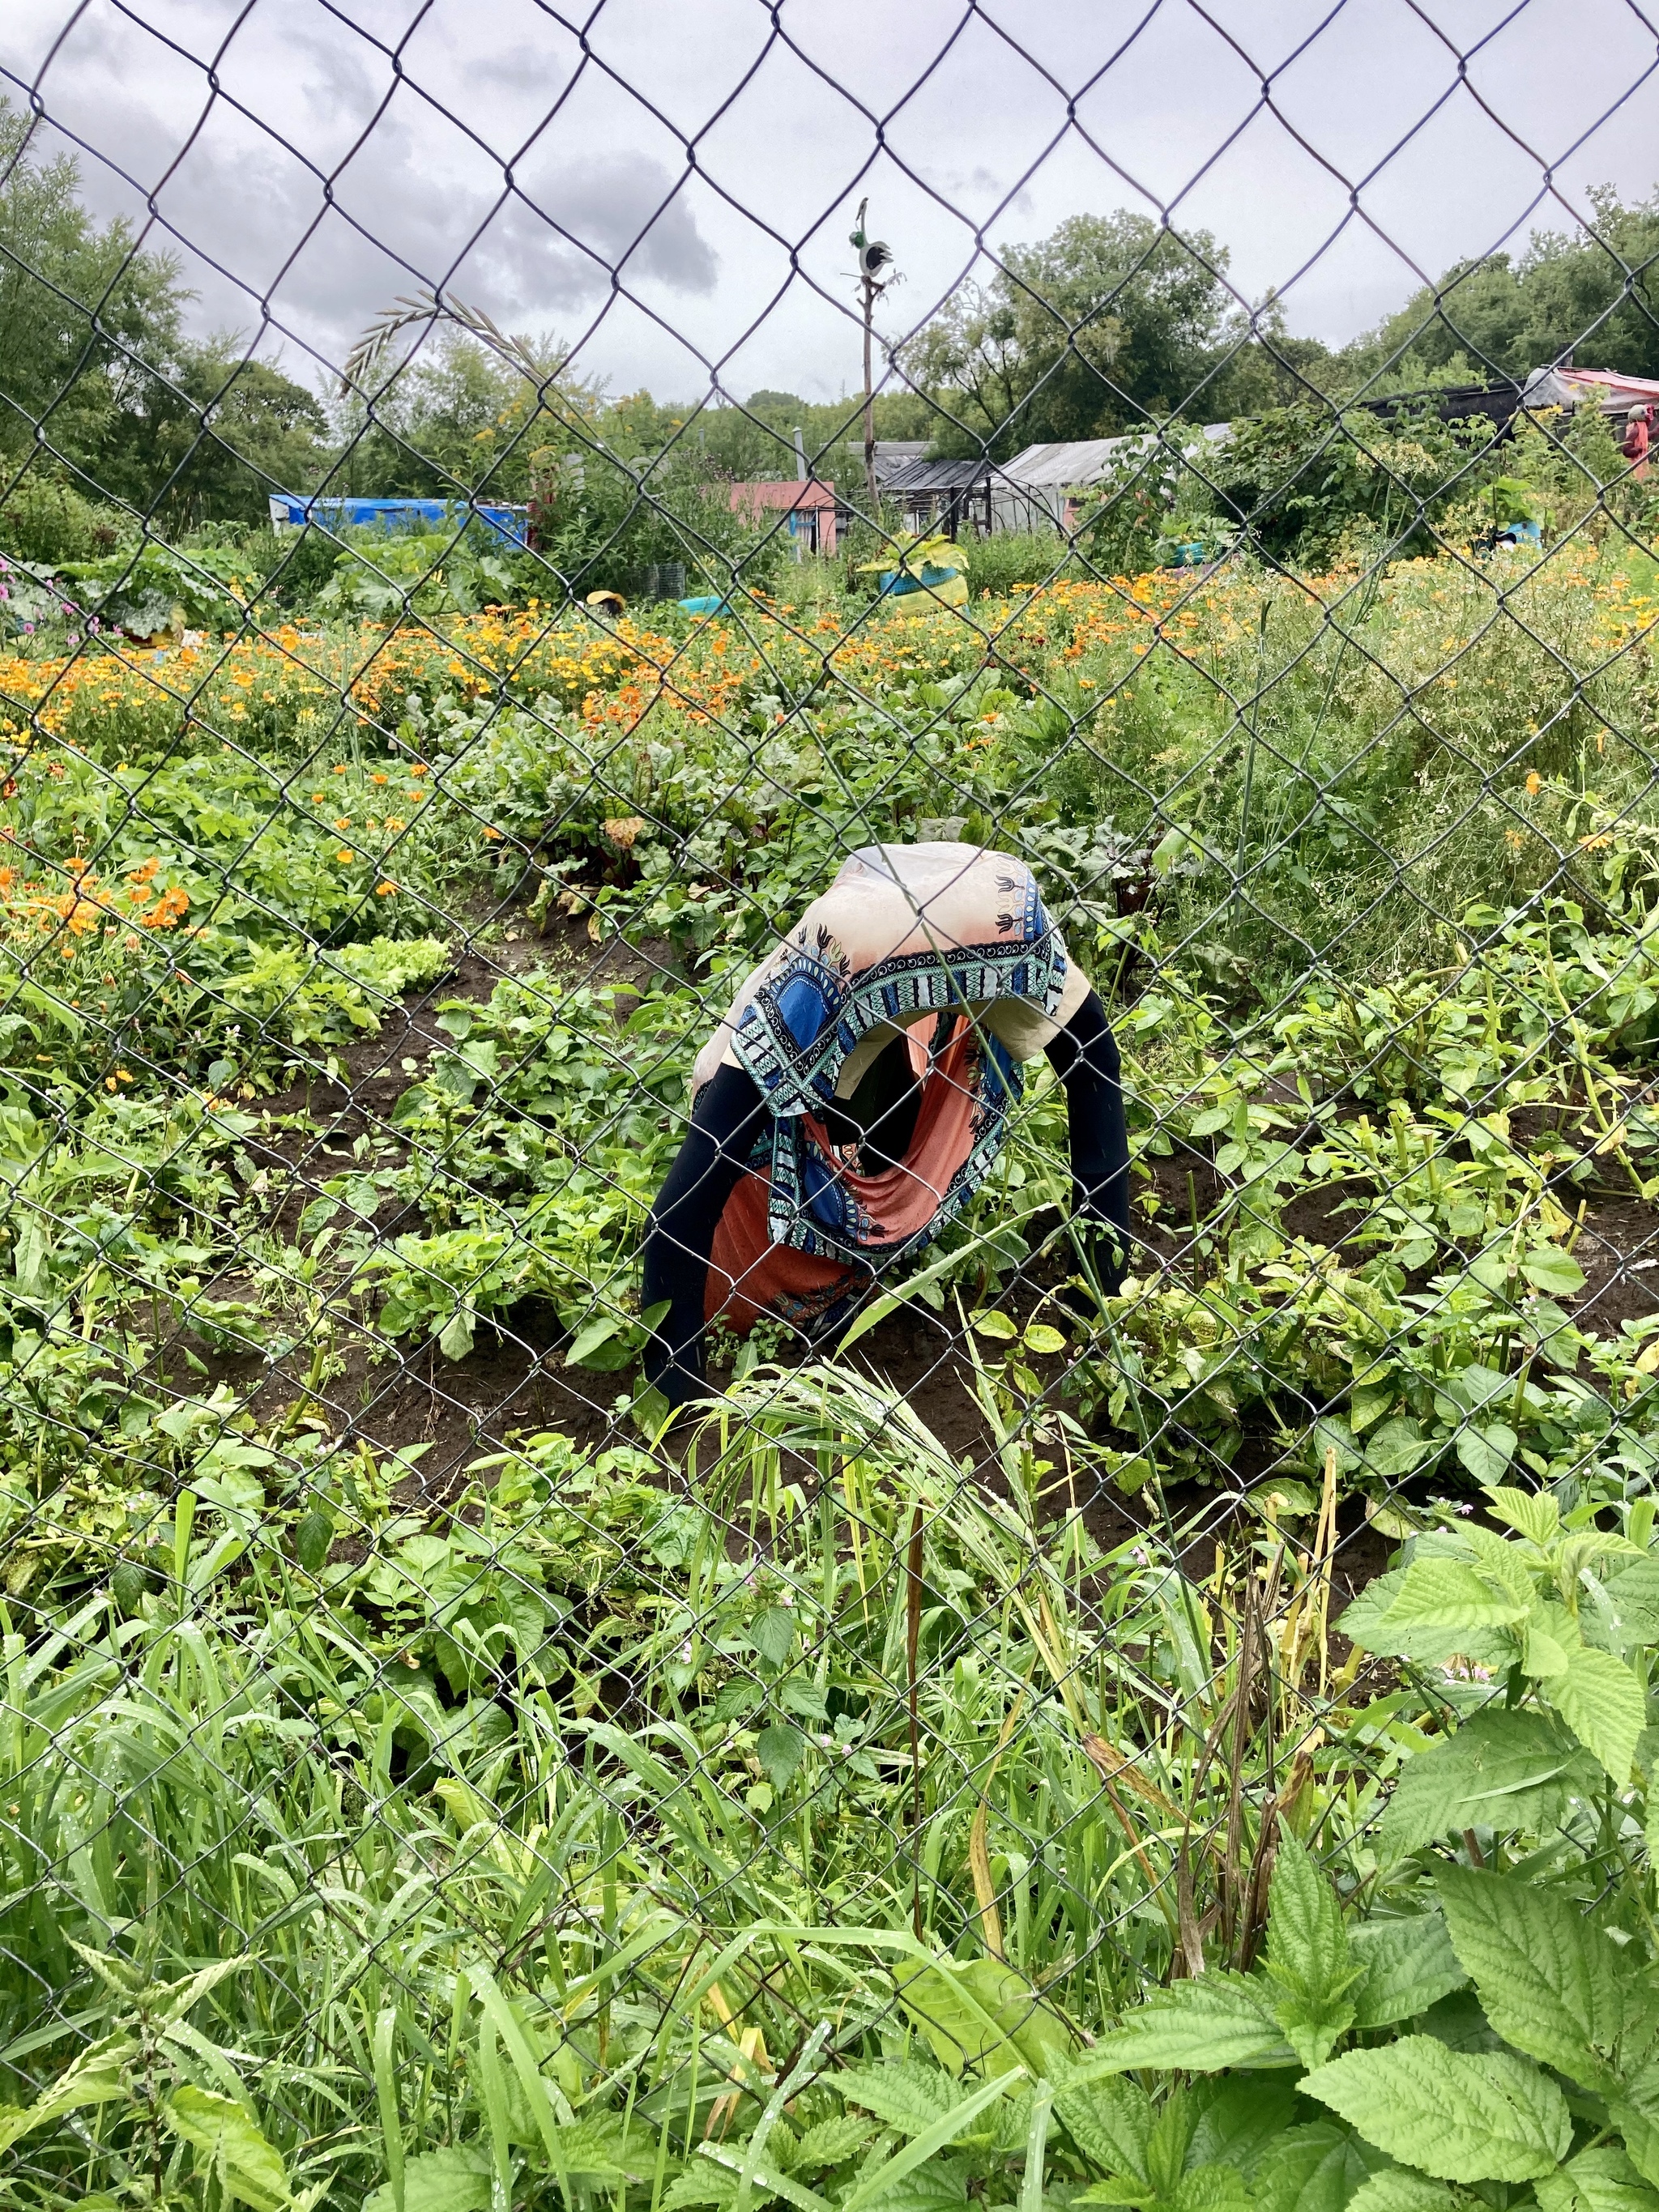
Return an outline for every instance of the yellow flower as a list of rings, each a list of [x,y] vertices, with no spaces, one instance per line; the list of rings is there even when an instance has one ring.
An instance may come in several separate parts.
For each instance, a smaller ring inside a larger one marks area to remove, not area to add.
[[[1538,771],[1534,770],[1528,773],[1526,781],[1525,789],[1528,796],[1534,797],[1538,795],[1542,787],[1542,779]]]

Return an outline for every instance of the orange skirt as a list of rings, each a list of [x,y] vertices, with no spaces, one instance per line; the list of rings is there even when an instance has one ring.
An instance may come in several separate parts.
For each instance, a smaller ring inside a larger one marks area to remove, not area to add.
[[[932,1015],[911,1030],[911,1060],[923,1082],[915,1132],[904,1162],[872,1176],[860,1174],[814,1117],[805,1118],[805,1135],[827,1169],[847,1190],[867,1228],[867,1261],[860,1264],[812,1255],[788,1244],[772,1243],[769,1229],[769,1176],[752,1170],[742,1176],[721,1214],[714,1239],[705,1296],[705,1320],[721,1318],[735,1334],[746,1335],[763,1314],[801,1323],[825,1312],[847,1289],[878,1272],[882,1259],[923,1237],[973,1147],[979,1047],[970,1022],[960,1017],[949,1042],[930,1061],[925,1040],[935,1024]]]

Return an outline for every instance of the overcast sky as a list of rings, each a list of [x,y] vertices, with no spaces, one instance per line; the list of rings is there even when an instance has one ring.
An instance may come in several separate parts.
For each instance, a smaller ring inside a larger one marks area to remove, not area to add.
[[[0,0],[0,60],[14,97],[33,94],[52,125],[42,145],[78,142],[88,199],[138,217],[182,258],[201,328],[233,328],[311,382],[398,292],[442,283],[516,331],[560,333],[586,374],[670,398],[776,386],[822,400],[855,387],[860,371],[848,230],[864,193],[906,276],[880,311],[890,335],[916,325],[980,258],[1079,212],[1132,207],[1213,232],[1231,252],[1231,280],[1248,300],[1279,289],[1292,330],[1339,342],[1372,323],[1449,261],[1572,224],[1597,183],[1645,198],[1659,180],[1659,20],[1624,0],[601,0],[586,16],[522,0]]]

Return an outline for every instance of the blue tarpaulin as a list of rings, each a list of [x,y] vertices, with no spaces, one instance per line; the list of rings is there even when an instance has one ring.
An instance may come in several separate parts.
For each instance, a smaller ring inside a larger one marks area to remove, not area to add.
[[[471,504],[439,499],[331,497],[270,495],[269,503],[272,527],[302,527],[309,521],[331,532],[375,527],[388,532],[458,530],[466,522],[476,520],[502,541],[520,548],[527,548],[528,507],[500,504]]]

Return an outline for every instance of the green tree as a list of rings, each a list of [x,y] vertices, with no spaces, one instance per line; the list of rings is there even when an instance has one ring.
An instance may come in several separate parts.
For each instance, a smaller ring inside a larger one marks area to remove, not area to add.
[[[1192,421],[1226,422],[1297,404],[1329,390],[1341,372],[1339,358],[1318,338],[1294,337],[1286,330],[1281,306],[1271,298],[1245,325],[1243,317],[1232,317],[1218,358],[1187,411]]]
[[[100,449],[97,471],[106,486],[171,532],[210,520],[262,520],[270,492],[313,489],[325,465],[327,418],[317,397],[270,364],[240,356],[234,337],[175,347],[164,368],[130,378],[122,406],[109,419]]]
[[[0,100],[0,465],[9,473],[37,447],[37,433],[85,490],[97,490],[173,529],[205,520],[258,520],[270,489],[309,489],[321,468],[326,420],[316,397],[269,363],[240,358],[234,337],[189,340],[181,324],[189,297],[172,258],[143,249],[123,219],[100,225],[82,205],[75,161],[39,156],[27,117]]]
[[[685,439],[707,453],[712,467],[728,480],[748,481],[793,477],[797,472],[793,431],[800,428],[809,470],[816,479],[834,483],[863,501],[862,399],[854,395],[830,402],[809,402],[790,392],[763,390],[751,393],[741,405],[710,405],[678,410],[685,424]],[[877,395],[874,404],[876,434],[880,439],[928,440],[947,427],[926,397],[900,390]]]
[[[71,466],[109,489],[106,469],[120,420],[149,379],[172,359],[179,344],[181,310],[188,299],[173,258],[139,248],[130,224],[118,218],[100,226],[79,200],[78,170],[72,158],[42,159],[33,144],[33,120],[0,99],[0,459],[15,465],[40,435]]]
[[[912,380],[928,390],[952,422],[939,442],[948,450],[1006,457],[1030,442],[1108,436],[1182,410],[1244,335],[1223,280],[1228,256],[1207,232],[1182,236],[1141,215],[1120,210],[1116,215],[1071,216],[1042,241],[1010,248],[991,283],[960,287],[907,351],[904,366]]]
[[[646,393],[607,410],[601,392],[559,372],[562,348],[550,337],[513,341],[520,352],[512,358],[463,329],[441,325],[364,398],[354,396],[339,409],[335,433],[337,456],[329,489],[350,495],[490,500],[536,506],[554,502],[569,464],[604,443],[629,456],[655,451],[666,441],[624,418],[657,409]]]
[[[1659,377],[1659,196],[1627,206],[1610,187],[1594,192],[1592,222],[1584,232],[1538,234],[1518,257],[1505,253],[1454,265],[1348,351],[1357,369],[1395,376],[1395,366],[1406,353],[1431,370],[1464,357],[1475,381],[1497,374],[1518,379],[1577,349],[1584,364],[1638,375]]]

